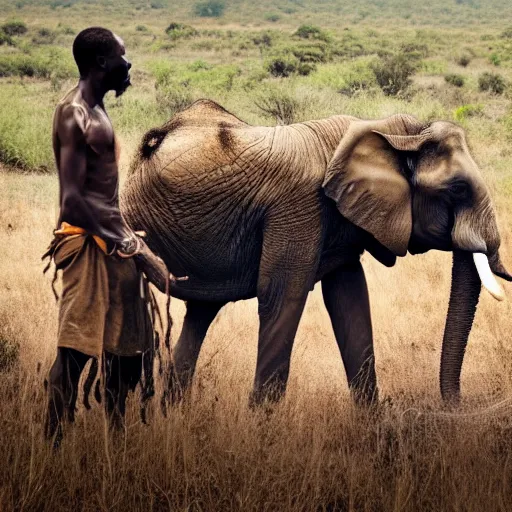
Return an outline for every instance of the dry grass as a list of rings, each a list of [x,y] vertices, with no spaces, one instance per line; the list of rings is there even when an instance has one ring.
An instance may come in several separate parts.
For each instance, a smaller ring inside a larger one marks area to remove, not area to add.
[[[42,438],[44,403],[43,381],[55,354],[56,308],[47,277],[43,277],[39,257],[47,245],[56,215],[57,177],[0,173],[0,327],[2,336],[20,343],[20,362],[15,369],[0,374],[1,401],[0,406],[0,510],[327,510],[469,510],[508,510],[512,499],[512,358],[510,340],[512,321],[510,301],[499,304],[483,293],[463,370],[463,406],[454,414],[444,410],[437,395],[440,348],[450,277],[450,255],[437,253],[403,259],[392,269],[386,269],[365,255],[364,260],[372,299],[377,367],[382,403],[377,411],[357,410],[350,400],[339,355],[318,288],[312,293],[295,342],[288,396],[268,418],[264,412],[250,412],[246,406],[256,359],[257,319],[255,301],[227,305],[209,331],[200,359],[191,400],[163,418],[155,399],[147,427],[139,422],[137,397],[130,398],[126,433],[110,436],[100,406],[88,413],[80,406],[76,425],[68,430],[61,450],[54,454]],[[511,216],[506,196],[494,187],[503,228]],[[173,301],[176,339],[184,311],[182,302]],[[474,149],[480,160],[492,160],[492,147],[481,144]],[[496,182],[491,169],[486,177],[492,186]],[[122,164],[126,168],[131,154],[124,154]]]

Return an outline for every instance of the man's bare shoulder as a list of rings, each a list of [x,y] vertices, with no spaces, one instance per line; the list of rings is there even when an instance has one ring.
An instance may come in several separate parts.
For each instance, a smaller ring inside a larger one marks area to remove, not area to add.
[[[54,131],[61,136],[72,135],[76,136],[81,133],[85,138],[90,122],[90,110],[81,93],[78,87],[74,87],[58,102],[54,116]]]

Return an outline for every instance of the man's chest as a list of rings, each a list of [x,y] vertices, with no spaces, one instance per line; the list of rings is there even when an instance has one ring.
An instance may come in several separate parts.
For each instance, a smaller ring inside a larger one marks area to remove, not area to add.
[[[113,128],[109,118],[101,108],[90,109],[89,122],[86,131],[86,141],[92,152],[91,157],[106,164],[117,163],[119,158],[120,149],[119,144],[115,136]]]

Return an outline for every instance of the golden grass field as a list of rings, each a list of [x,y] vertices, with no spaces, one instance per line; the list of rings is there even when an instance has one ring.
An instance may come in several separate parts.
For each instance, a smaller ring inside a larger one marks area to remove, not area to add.
[[[129,398],[126,431],[112,435],[99,404],[86,412],[79,400],[76,424],[66,430],[61,448],[55,453],[42,435],[46,399],[42,383],[56,355],[57,306],[50,288],[51,275],[43,276],[40,258],[50,240],[57,215],[58,180],[54,173],[42,174],[0,167],[0,348],[19,346],[18,358],[10,368],[0,367],[0,511],[373,511],[512,511],[512,286],[503,283],[509,299],[499,304],[483,290],[462,371],[462,404],[453,411],[441,404],[438,378],[441,344],[449,293],[451,254],[435,252],[402,259],[390,270],[364,254],[363,261],[370,291],[380,403],[375,410],[357,409],[350,399],[342,363],[318,286],[311,294],[295,341],[287,396],[269,416],[265,411],[249,411],[247,403],[255,368],[258,321],[256,300],[226,305],[209,331],[201,353],[190,399],[163,418],[157,395],[151,404],[148,426],[139,421],[138,392]],[[455,109],[467,104],[483,105],[476,115],[462,119],[474,155],[495,199],[502,240],[502,259],[512,269],[512,201],[510,93],[498,97],[476,90],[478,73],[495,69],[489,62],[487,32],[497,39],[501,28],[441,29],[430,27],[425,39],[434,49],[414,78],[414,95],[392,99],[372,91],[345,98],[327,85],[336,72],[349,73],[352,60],[323,64],[308,78],[295,77],[278,84],[303,102],[298,119],[345,113],[371,118],[407,111],[422,119],[453,118]],[[123,149],[120,172],[124,177],[143,130],[167,117],[156,109],[154,84],[149,65],[150,58],[188,63],[200,58],[218,65],[230,58],[230,48],[202,49],[187,42],[172,48],[151,50],[135,30],[136,16],[118,21],[109,10],[109,21],[134,48],[135,85],[120,102],[108,101]],[[36,133],[26,132],[20,142],[37,153],[26,161],[36,161],[50,140],[49,117],[56,101],[74,81],[11,77],[0,79],[0,128],[8,115],[34,124]],[[249,122],[272,124],[253,105],[253,93],[236,84],[231,92],[196,84],[193,95],[211,95]],[[462,91],[451,89],[442,78],[446,71],[459,71],[452,55],[470,46],[476,50],[472,62],[463,72],[469,81]],[[41,25],[72,24],[66,11],[34,10],[25,15],[31,30]],[[185,309],[182,302],[173,299],[173,342],[178,338]],[[157,32],[165,26],[159,13],[141,20]],[[258,61],[256,50],[231,56],[242,68],[248,58]],[[85,19],[74,24],[77,29],[101,18],[98,12],[86,11]],[[393,39],[393,26],[378,27],[372,22],[385,40]],[[512,77],[510,61],[497,69],[510,81]],[[408,41],[415,33],[410,27],[395,36]],[[229,29],[250,30],[237,26],[232,14],[226,21]],[[370,22],[357,36],[369,38],[373,26]],[[71,35],[54,44],[69,48]],[[0,155],[6,132],[0,132]],[[263,80],[261,89],[275,84]]]

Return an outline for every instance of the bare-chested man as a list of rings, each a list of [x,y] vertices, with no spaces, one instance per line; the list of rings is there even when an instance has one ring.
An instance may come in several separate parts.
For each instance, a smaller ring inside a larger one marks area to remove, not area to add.
[[[59,313],[58,354],[50,372],[48,413],[45,430],[48,437],[61,436],[61,421],[64,417],[73,422],[80,374],[90,356],[98,360],[104,354],[106,409],[116,425],[122,424],[127,393],[141,379],[142,357],[152,342],[152,329],[147,311],[147,299],[141,291],[146,285],[141,276],[142,271],[163,291],[170,276],[162,261],[154,256],[139,236],[126,225],[119,208],[118,187],[118,163],[119,149],[110,120],[103,104],[104,95],[113,89],[118,97],[130,86],[130,62],[126,59],[124,42],[108,29],[94,27],[82,31],[74,41],[73,52],[80,74],[79,84],[59,102],[55,112],[53,128],[53,145],[60,182],[60,215],[54,239],[47,254],[53,258],[57,269],[62,270],[63,286]]]

